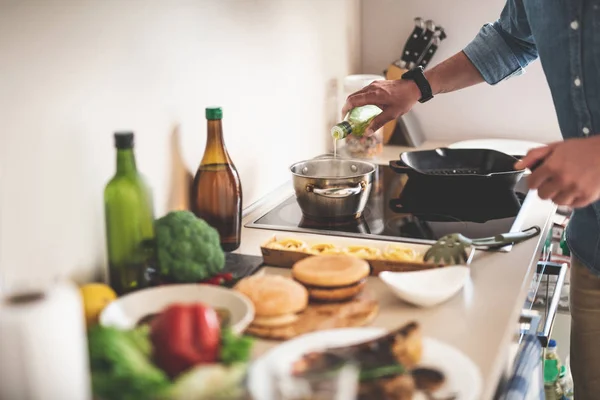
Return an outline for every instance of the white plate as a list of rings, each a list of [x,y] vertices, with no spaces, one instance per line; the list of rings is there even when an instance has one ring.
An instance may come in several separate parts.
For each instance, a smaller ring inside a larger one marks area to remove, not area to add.
[[[461,290],[470,277],[470,268],[463,266],[446,266],[448,267],[438,268],[428,270],[409,272],[396,272],[384,271],[379,274],[379,278],[401,299],[412,304],[423,307],[430,307],[441,303],[449,299]]]
[[[466,148],[489,149],[500,151],[513,156],[523,156],[532,148],[545,146],[544,144],[535,142],[509,139],[477,139],[475,140],[467,140],[454,143],[448,146],[450,148]]]
[[[285,342],[274,348],[253,363],[249,375],[249,387],[251,395],[257,400],[272,400],[270,392],[272,386],[270,380],[273,368],[283,371],[289,370],[293,362],[306,352],[323,349],[328,347],[350,345],[369,340],[387,333],[386,329],[378,328],[344,328],[320,331],[303,335],[289,341]],[[478,400],[482,389],[482,380],[480,372],[474,363],[460,351],[453,347],[432,338],[423,338],[423,344],[424,348],[421,366],[435,368],[443,372],[447,380],[438,393],[456,393],[456,400]]]
[[[157,313],[163,310],[172,303],[203,303],[214,308],[216,307],[228,309],[231,314],[230,326],[235,333],[242,333],[254,318],[254,307],[250,300],[244,295],[234,290],[213,285],[205,284],[171,284],[142,290],[123,296],[112,302],[102,311],[99,319],[101,324],[107,326],[113,326],[123,329],[133,328],[140,319],[148,314]]]

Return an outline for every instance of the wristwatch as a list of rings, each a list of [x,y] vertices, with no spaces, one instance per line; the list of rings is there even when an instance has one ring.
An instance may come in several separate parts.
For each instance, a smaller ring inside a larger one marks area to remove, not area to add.
[[[432,90],[430,85],[427,79],[424,75],[422,66],[418,66],[404,73],[401,77],[402,79],[414,81],[421,93],[421,97],[419,100],[420,103],[423,103],[433,98]]]

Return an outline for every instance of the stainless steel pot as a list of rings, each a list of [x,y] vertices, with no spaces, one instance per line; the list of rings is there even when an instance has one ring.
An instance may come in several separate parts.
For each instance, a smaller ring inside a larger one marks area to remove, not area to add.
[[[336,219],[359,218],[365,207],[372,187],[373,177],[377,167],[373,163],[355,160],[329,158],[304,161],[293,164],[290,168],[293,175],[293,183],[298,203],[304,215],[314,219]]]

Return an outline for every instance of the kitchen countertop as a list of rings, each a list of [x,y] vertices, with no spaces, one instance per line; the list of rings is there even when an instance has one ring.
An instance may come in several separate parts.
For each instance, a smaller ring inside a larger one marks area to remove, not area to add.
[[[556,206],[535,196],[521,225],[525,228],[536,225],[543,229],[539,236],[514,246],[510,252],[477,252],[471,264],[471,280],[461,293],[439,306],[421,309],[401,302],[376,278],[369,278],[368,288],[378,295],[381,310],[371,326],[393,328],[414,320],[422,326],[424,335],[438,339],[456,347],[469,356],[480,369],[483,381],[482,400],[493,399],[500,380],[510,363],[509,348],[517,332],[519,316],[523,308],[545,239],[551,226]],[[242,225],[246,224],[256,219],[273,206],[294,193],[290,181],[246,210]],[[260,245],[278,232],[269,230],[242,227],[241,247],[235,252],[261,256]],[[397,159],[400,152],[414,149],[391,146],[386,146],[382,154],[374,163],[386,164],[393,159]],[[280,342],[257,340],[254,356],[258,356]],[[314,239],[332,237],[314,234],[283,232],[277,235]],[[257,273],[290,273],[287,269],[265,266]],[[448,143],[436,142],[425,142],[419,149],[442,147]],[[355,238],[356,244],[371,244],[373,240]]]

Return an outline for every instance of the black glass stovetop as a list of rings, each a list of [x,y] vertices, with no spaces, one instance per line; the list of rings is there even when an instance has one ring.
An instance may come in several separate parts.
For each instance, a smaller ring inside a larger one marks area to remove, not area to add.
[[[293,232],[304,232],[384,240],[423,243],[431,243],[449,233],[460,233],[470,238],[480,238],[523,229],[518,217],[528,192],[525,177],[521,178],[513,190],[490,187],[462,187],[422,186],[417,179],[410,180],[407,175],[394,172],[388,165],[379,165],[366,208],[358,219],[330,220],[324,221],[314,220],[304,217],[294,195],[288,198],[246,226],[248,227]]]

